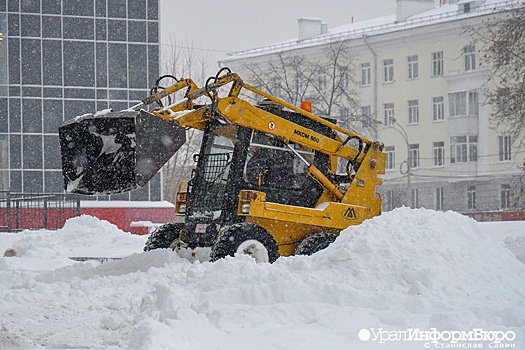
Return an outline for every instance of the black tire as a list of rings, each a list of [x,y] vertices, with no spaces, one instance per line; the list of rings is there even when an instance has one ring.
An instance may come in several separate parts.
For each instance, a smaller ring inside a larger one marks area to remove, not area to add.
[[[148,251],[156,249],[166,249],[170,247],[174,241],[178,240],[180,233],[184,228],[184,223],[168,223],[159,227],[152,233],[148,239],[145,244],[144,251]]]
[[[216,261],[227,256],[233,256],[237,253],[243,253],[251,255],[255,258],[257,262],[266,262],[273,263],[278,259],[279,255],[277,245],[273,237],[263,228],[257,225],[248,223],[238,223],[224,228],[213,245],[211,253],[211,260]]]
[[[331,233],[321,232],[323,233],[317,233],[309,236],[299,243],[295,250],[295,255],[311,255],[315,253],[328,247],[332,243],[336,240],[337,236]]]

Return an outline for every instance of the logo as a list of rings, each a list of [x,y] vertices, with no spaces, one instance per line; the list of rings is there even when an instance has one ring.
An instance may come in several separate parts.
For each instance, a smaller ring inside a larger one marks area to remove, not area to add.
[[[381,344],[393,342],[422,342],[425,349],[434,348],[484,348],[484,345],[488,345],[488,348],[516,348],[515,341],[517,337],[515,331],[489,331],[478,328],[467,330],[448,330],[438,331],[435,327],[428,330],[424,330],[417,328],[408,328],[404,330],[397,331],[393,330],[388,331],[381,328],[372,328],[368,329],[364,328],[359,331],[357,335],[358,339],[364,342],[375,342]]]
[[[353,208],[349,208],[342,212],[342,216],[347,219],[352,220],[358,219],[359,217],[359,215],[357,211]]]
[[[314,136],[316,135],[311,135],[306,132],[299,130],[295,129],[294,132],[294,134],[314,142],[319,143],[320,141],[319,137]]]
[[[268,124],[268,128],[271,130],[275,130],[276,128],[276,124],[272,121],[271,120]]]

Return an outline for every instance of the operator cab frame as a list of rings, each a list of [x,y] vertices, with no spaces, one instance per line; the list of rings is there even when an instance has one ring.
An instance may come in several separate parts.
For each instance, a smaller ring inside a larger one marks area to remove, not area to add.
[[[221,227],[245,221],[246,217],[237,215],[240,190],[254,190],[266,193],[267,201],[281,204],[314,207],[323,193],[323,187],[307,173],[304,163],[293,154],[282,141],[270,134],[226,123],[216,119],[207,121],[203,136],[200,152],[194,156],[196,167],[188,186],[187,207],[185,214],[185,226],[182,241],[189,242],[191,246],[209,246],[216,238]],[[327,175],[329,175],[329,159],[328,155],[291,143],[293,148]],[[307,119],[298,113],[285,111],[271,106],[259,106],[263,109],[300,124],[319,129],[322,125]],[[332,134],[331,130],[325,132]]]

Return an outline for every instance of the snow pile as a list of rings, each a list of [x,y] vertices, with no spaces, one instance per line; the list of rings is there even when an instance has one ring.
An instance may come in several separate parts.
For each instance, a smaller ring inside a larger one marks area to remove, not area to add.
[[[24,258],[31,258],[44,261],[52,260],[55,268],[71,264],[68,257],[104,257],[119,258],[130,255],[130,251],[140,251],[146,238],[121,231],[117,226],[110,223],[88,215],[83,215],[67,220],[63,228],[56,231],[25,231],[21,233],[22,238],[13,243],[11,247],[16,250],[18,256]],[[41,269],[47,269],[44,264]]]
[[[512,252],[513,252],[517,259],[521,261],[521,262],[525,264],[525,237],[507,237],[504,242],[505,242],[506,247]]]
[[[456,213],[449,212],[445,213],[426,210],[413,210],[402,208],[382,215],[359,226],[346,229],[330,249],[319,253],[318,257],[331,264],[346,265],[345,273],[350,274],[352,284],[360,289],[372,291],[394,292],[459,299],[475,297],[481,301],[494,301],[501,303],[525,295],[523,287],[525,276],[523,266],[502,242],[495,244],[494,239],[480,230],[480,223]]]
[[[257,264],[246,255],[215,262],[188,262],[167,249],[142,253],[136,236],[119,232],[113,227],[96,219],[83,217],[70,221],[61,231],[32,234],[42,238],[24,237],[14,245],[21,252],[17,258],[0,258],[0,349],[28,349],[43,346],[47,349],[78,347],[94,349],[297,349],[423,349],[423,341],[379,343],[373,340],[361,341],[357,334],[364,329],[403,331],[409,328],[448,330],[469,330],[477,328],[516,333],[515,348],[525,348],[525,267],[504,244],[505,237],[496,240],[484,231],[484,226],[458,214],[401,208],[344,231],[331,247],[310,257],[300,256],[279,259],[275,264]],[[44,272],[41,268],[20,270],[13,261],[30,259],[38,253],[54,256],[75,249],[83,255],[98,255],[111,249],[123,252],[127,249],[129,256],[97,266],[78,262]]]

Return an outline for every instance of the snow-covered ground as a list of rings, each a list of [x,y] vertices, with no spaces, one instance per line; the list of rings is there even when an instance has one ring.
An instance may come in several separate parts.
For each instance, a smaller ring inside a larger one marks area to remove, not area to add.
[[[328,349],[365,349],[490,348],[508,346],[525,350],[525,222],[497,223],[478,223],[459,214],[401,208],[344,231],[329,248],[310,257],[300,256],[279,259],[274,265],[256,263],[246,255],[214,262],[189,262],[167,249],[142,253],[145,237],[124,233],[109,223],[87,216],[72,219],[59,231],[27,231],[15,234],[0,234],[0,253],[14,247],[17,257],[0,257],[0,349]],[[67,257],[99,257],[122,258],[101,264],[97,261],[77,262]]]

